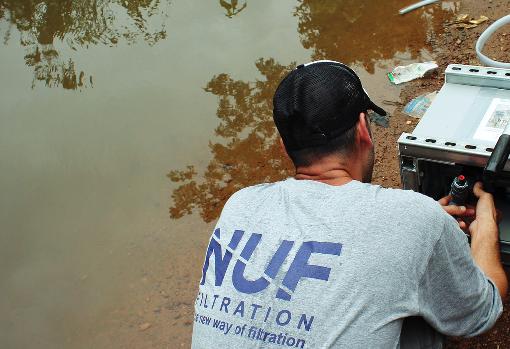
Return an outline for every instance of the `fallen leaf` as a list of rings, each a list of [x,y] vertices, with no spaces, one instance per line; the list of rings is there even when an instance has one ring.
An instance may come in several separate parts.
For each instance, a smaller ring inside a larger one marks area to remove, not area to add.
[[[482,15],[478,18],[477,19],[473,18],[467,14],[461,14],[457,16],[457,17],[453,22],[449,23],[448,24],[448,25],[452,25],[459,29],[470,29],[475,27],[482,23],[486,22],[489,18],[486,16]]]

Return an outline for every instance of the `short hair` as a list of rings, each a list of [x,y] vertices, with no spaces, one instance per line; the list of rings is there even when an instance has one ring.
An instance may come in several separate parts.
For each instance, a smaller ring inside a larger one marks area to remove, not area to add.
[[[327,144],[323,145],[296,150],[286,150],[289,156],[293,162],[295,167],[308,166],[328,155],[335,154],[346,156],[350,155],[354,149],[358,122],[354,126],[347,130],[337,137],[329,141]]]

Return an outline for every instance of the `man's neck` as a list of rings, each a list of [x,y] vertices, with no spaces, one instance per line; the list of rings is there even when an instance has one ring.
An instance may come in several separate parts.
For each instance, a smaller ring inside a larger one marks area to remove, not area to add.
[[[327,184],[337,186],[343,185],[348,183],[355,179],[346,169],[338,168],[334,168],[326,170],[320,171],[310,171],[310,168],[302,168],[298,167],[295,174],[294,178],[298,180],[313,180],[321,182]]]
[[[338,186],[351,182],[353,180],[362,181],[363,177],[363,169],[362,162],[358,160],[361,157],[357,154],[355,154],[351,157],[340,157],[337,155],[326,156],[318,160],[307,166],[300,166],[296,167],[295,179],[300,180],[314,180],[331,185]]]

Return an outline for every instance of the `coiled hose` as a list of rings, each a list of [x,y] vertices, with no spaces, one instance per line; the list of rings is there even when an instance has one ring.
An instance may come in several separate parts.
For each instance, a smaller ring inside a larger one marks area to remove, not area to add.
[[[482,51],[484,47],[486,42],[494,33],[496,31],[501,27],[507,24],[510,24],[510,14],[501,18],[489,26],[480,36],[476,43],[476,52],[478,57],[482,64],[489,66],[500,68],[505,68],[510,69],[510,63],[506,63],[493,60],[483,54]]]

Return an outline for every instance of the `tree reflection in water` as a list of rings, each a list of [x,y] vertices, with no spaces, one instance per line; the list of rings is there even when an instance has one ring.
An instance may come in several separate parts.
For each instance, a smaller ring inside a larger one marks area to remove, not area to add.
[[[151,45],[166,37],[166,32],[163,24],[156,31],[148,25],[148,18],[156,14],[163,14],[161,0],[0,0],[0,20],[7,23],[7,29],[3,36],[4,44],[8,43],[11,38],[12,26],[20,32],[20,44],[26,48],[25,63],[34,68],[33,88],[37,82],[42,82],[49,87],[61,86],[66,89],[78,89],[92,85],[92,77],[87,75],[82,71],[78,72],[72,59],[65,59],[59,52],[58,46],[62,42],[73,50],[90,45],[102,44],[109,46],[114,46],[122,40],[130,44],[141,38]]]
[[[247,7],[247,3],[245,2],[240,8],[236,8],[238,7],[238,0],[232,0],[229,2],[224,0],[220,0],[220,4],[227,12],[225,15],[230,18],[238,14]]]
[[[298,19],[298,30],[300,34],[302,44],[305,48],[313,50],[312,59],[331,59],[340,61],[346,64],[361,64],[368,73],[374,73],[374,67],[377,61],[394,58],[396,52],[407,53],[410,59],[417,59],[425,45],[432,40],[436,30],[435,26],[440,26],[445,16],[452,15],[438,6],[430,7],[425,11],[416,11],[402,16],[396,11],[404,5],[401,0],[373,1],[343,0],[330,0],[326,1],[310,0],[300,0],[295,12]]]
[[[172,193],[173,204],[170,208],[170,217],[177,218],[190,213],[196,208],[205,221],[212,221],[218,217],[225,202],[236,190],[258,183],[282,179],[290,174],[292,167],[289,161],[284,159],[277,143],[277,133],[272,121],[272,96],[281,78],[295,65],[283,66],[271,59],[261,60],[255,64],[266,80],[253,83],[232,80],[226,73],[216,76],[207,85],[206,90],[220,97],[217,115],[221,122],[215,132],[224,142],[210,144],[213,158],[207,168],[203,178],[197,179],[197,174],[192,165],[181,171],[171,171],[167,176],[179,185]],[[295,12],[298,19],[298,29],[303,47],[313,49],[312,59],[333,59],[349,64],[360,64],[370,73],[374,72],[375,64],[381,60],[394,58],[397,52],[408,54],[410,59],[417,58],[424,46],[433,39],[438,26],[451,14],[437,6],[401,16],[396,11],[403,6],[402,0],[392,0],[366,3],[354,0],[300,0]]]
[[[181,184],[172,192],[173,205],[170,209],[170,217],[179,218],[186,214],[190,214],[194,208],[198,208],[201,216],[207,223],[218,217],[225,201],[236,191],[244,187],[258,183],[276,181],[286,177],[291,173],[291,164],[283,155],[279,146],[277,131],[272,120],[272,97],[280,81],[286,73],[295,67],[295,65],[284,66],[277,63],[272,59],[259,59],[255,65],[264,78],[254,82],[234,80],[227,74],[216,75],[205,87],[206,91],[218,96],[220,102],[216,113],[221,122],[214,132],[223,141],[209,144],[213,158],[210,162],[203,177],[197,180],[197,175],[192,165],[182,171],[172,171],[167,175],[172,181]]]

